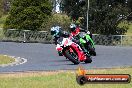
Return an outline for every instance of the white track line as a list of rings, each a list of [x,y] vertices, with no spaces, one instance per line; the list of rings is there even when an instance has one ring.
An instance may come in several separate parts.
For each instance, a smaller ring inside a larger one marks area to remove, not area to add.
[[[11,58],[15,59],[15,62],[10,63],[6,64],[4,64],[0,65],[0,67],[13,66],[19,65],[23,64],[27,62],[27,59],[19,57],[14,56],[4,55],[5,56],[11,57]]]

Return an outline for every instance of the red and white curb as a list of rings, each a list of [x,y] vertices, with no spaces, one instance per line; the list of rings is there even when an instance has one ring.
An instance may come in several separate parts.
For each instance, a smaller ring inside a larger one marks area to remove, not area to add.
[[[27,62],[27,59],[19,57],[14,56],[4,55],[5,56],[11,57],[11,58],[15,59],[15,62],[10,63],[6,64],[4,64],[0,65],[0,67],[12,66],[19,65],[23,64]]]

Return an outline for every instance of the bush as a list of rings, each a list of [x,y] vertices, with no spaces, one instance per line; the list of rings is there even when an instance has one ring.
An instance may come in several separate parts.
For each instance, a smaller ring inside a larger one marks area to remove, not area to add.
[[[44,21],[40,29],[40,30],[49,31],[52,26],[56,25],[61,26],[66,32],[68,29],[71,21],[70,20],[70,19],[67,15],[63,14],[53,14],[52,17],[49,18]]]

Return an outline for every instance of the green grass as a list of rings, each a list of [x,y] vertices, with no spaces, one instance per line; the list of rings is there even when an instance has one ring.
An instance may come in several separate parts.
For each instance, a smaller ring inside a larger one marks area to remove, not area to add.
[[[12,58],[7,56],[1,55],[0,56],[0,66],[2,64],[6,64],[11,63],[15,61],[16,60]]]
[[[32,72],[26,73],[20,73],[4,74],[0,74],[0,88],[132,88],[132,83],[128,84],[86,84],[83,86],[78,85],[76,81],[76,72],[69,71],[65,72],[63,71],[61,72],[56,73],[48,72],[50,73],[46,72],[36,72],[30,73]],[[128,74],[132,75],[132,68],[121,68],[117,69],[100,69],[88,70],[87,73],[92,74]]]

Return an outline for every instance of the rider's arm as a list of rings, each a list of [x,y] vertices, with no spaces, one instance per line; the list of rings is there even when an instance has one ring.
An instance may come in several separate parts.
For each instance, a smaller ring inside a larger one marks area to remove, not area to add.
[[[57,44],[57,39],[59,38],[55,37],[53,38],[53,42],[56,46]]]
[[[64,31],[63,32],[63,37],[69,37],[70,35],[68,32]]]
[[[91,32],[84,29],[80,28],[80,32],[84,32],[90,35],[91,39],[92,37],[92,33]]]
[[[74,42],[78,44],[80,44],[80,40],[79,39],[75,39],[75,37],[70,37],[70,39]]]

